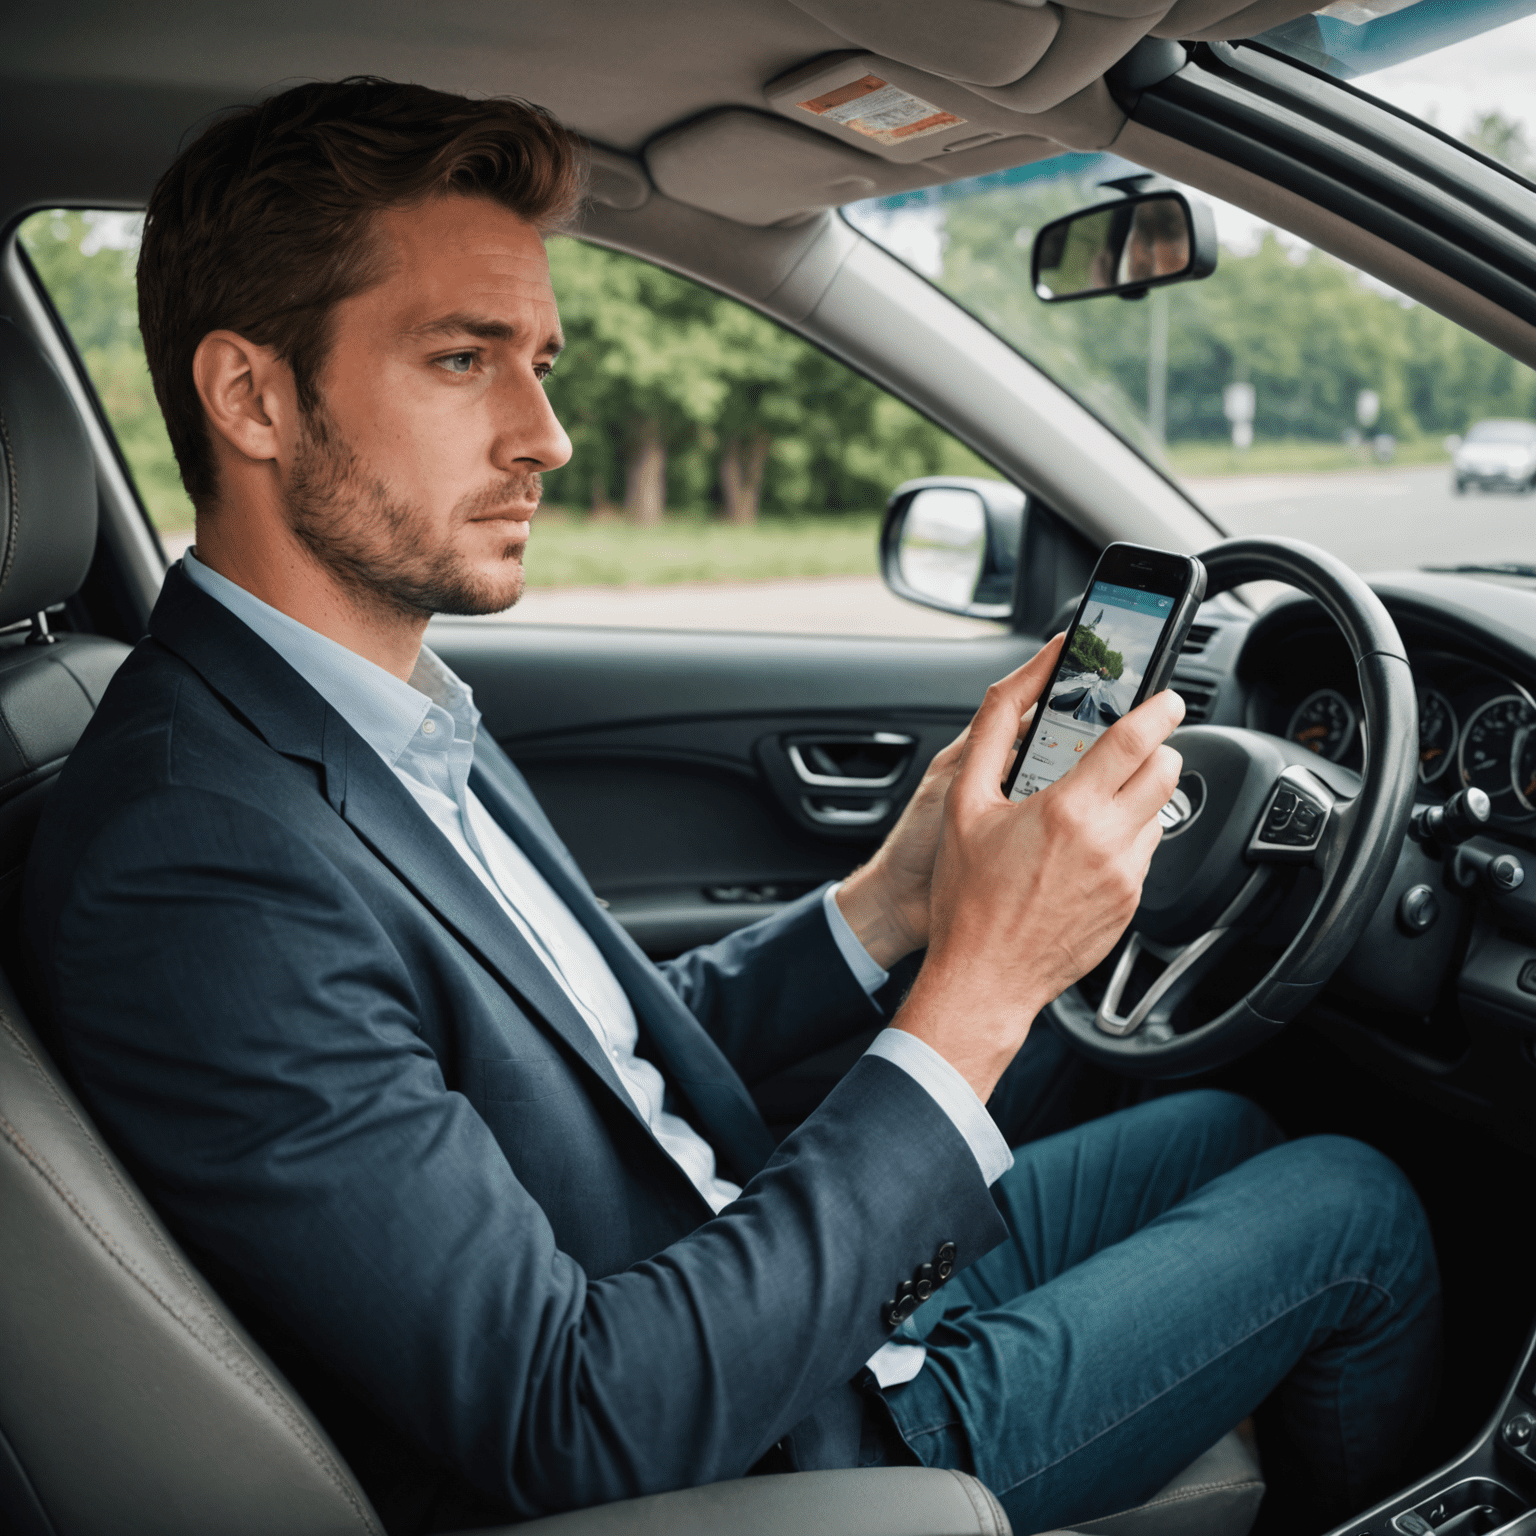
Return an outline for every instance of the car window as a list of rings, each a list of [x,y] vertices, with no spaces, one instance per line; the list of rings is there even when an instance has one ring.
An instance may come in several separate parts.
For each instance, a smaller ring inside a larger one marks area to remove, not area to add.
[[[1536,452],[1522,435],[1496,458],[1481,452],[1490,431],[1536,432],[1536,374],[1495,347],[1347,264],[1231,206],[1213,203],[1220,256],[1212,277],[1151,290],[1135,301],[1105,296],[1047,304],[1030,287],[1029,254],[1036,231],[1067,212],[1171,183],[1115,155],[1070,153],[984,177],[845,207],[848,222],[922,273],[993,328],[1177,481],[1231,533],[1297,536],[1323,545],[1363,572],[1410,565],[1536,561],[1536,528],[1522,496],[1536,491]],[[1535,16],[1417,59],[1393,53],[1393,69],[1358,81],[1427,114],[1438,81],[1440,127],[1517,160],[1531,140],[1528,67],[1536,67]],[[1321,21],[1388,11],[1405,18],[1416,8],[1383,0],[1326,6]],[[1475,517],[1467,517],[1464,497],[1480,497]],[[1526,68],[1506,68],[1494,57],[1501,52]]]
[[[110,210],[49,210],[32,215],[21,224],[18,238],[39,279],[69,331],[126,460],[149,518],[176,553],[189,540],[193,512],[183,487],[151,383],[138,328],[135,268],[143,223],[141,214]]]
[[[960,638],[999,632],[999,626],[918,608],[889,594],[878,574],[877,533],[887,495],[902,480],[929,474],[995,475],[991,469],[955,439],[862,377],[744,306],[638,259],[565,238],[549,241],[551,269],[568,341],[548,388],[574,443],[571,464],[549,475],[525,561],[527,587],[520,605],[497,621]],[[173,559],[192,542],[192,517],[150,383],[137,326],[134,269],[143,221],[135,214],[97,210],[48,210],[21,225],[20,241],[74,340],[152,519]]]

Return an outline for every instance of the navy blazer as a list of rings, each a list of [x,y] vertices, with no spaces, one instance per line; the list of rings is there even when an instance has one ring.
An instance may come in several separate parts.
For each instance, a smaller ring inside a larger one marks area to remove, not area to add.
[[[946,1240],[966,1264],[1005,1234],[970,1148],[931,1097],[896,1066],[864,1056],[811,1117],[777,1148],[750,1096],[750,1084],[875,1022],[876,1014],[836,949],[817,898],[657,968],[603,910],[510,760],[483,736],[471,780],[478,795],[591,933],[636,1008],[645,1053],[744,1195],[717,1217],[651,1135],[588,1026],[492,898],[375,752],[265,643],[173,567],[144,640],[121,669],[50,797],[28,865],[27,922],[61,1059],[96,1119],[172,1229],[296,1377],[346,1452],[369,1461],[349,1416],[377,1414],[398,1438],[389,1458],[395,1526],[432,1522],[432,1499],[518,1518],[741,1475],[786,1436],[799,1466],[852,1465],[858,1456],[858,1401],[849,1384],[888,1335],[880,1303]]]

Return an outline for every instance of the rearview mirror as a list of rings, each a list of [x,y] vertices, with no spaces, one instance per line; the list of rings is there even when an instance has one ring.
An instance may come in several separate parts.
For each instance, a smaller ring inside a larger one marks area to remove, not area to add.
[[[912,602],[970,617],[1007,621],[1013,614],[1015,576],[1024,523],[1026,494],[1007,482],[965,477],[925,477],[900,484],[890,497],[881,534],[882,572],[891,591]]]
[[[1032,245],[1031,278],[1036,295],[1047,303],[1110,294],[1139,299],[1152,287],[1207,277],[1217,268],[1217,243],[1213,216],[1207,204],[1170,190],[1132,195],[1068,215],[1041,228]]]

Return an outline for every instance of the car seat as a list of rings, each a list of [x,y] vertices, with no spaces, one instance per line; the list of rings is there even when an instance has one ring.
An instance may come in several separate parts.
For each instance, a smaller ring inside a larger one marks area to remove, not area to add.
[[[95,635],[49,635],[43,613],[78,591],[96,548],[97,500],[90,443],[66,388],[33,340],[0,318],[0,897],[0,1395],[0,1528],[14,1536],[383,1536],[379,1520],[354,1476],[310,1411],[197,1272],[100,1137],[27,1020],[12,983],[25,990],[18,907],[26,852],[46,794],[128,648]],[[752,1478],[560,1515],[517,1527],[531,1536],[730,1532],[737,1536],[1007,1536],[1009,1523],[992,1495],[972,1477],[935,1469],[893,1468]],[[1150,1503],[1080,1528],[1109,1536],[1246,1536],[1264,1488],[1253,1457],[1232,1435]]]

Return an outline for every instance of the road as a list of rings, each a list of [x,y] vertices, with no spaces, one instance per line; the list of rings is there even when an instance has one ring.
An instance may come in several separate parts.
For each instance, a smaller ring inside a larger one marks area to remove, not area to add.
[[[1326,474],[1245,476],[1189,480],[1190,493],[1232,534],[1279,534],[1321,544],[1362,572],[1421,565],[1510,560],[1536,562],[1536,498],[1503,494],[1452,494],[1447,467],[1433,466]],[[514,611],[485,622],[553,624],[958,639],[999,632],[999,625],[956,618],[904,602],[890,594],[878,577],[848,576],[741,583],[699,583],[646,588],[531,589]],[[176,558],[191,536],[166,535],[167,553]]]
[[[1448,465],[1328,474],[1244,476],[1186,481],[1194,497],[1232,534],[1276,534],[1317,542],[1362,572],[1436,564],[1499,561],[1536,562],[1536,498],[1500,493],[1453,494]]]

